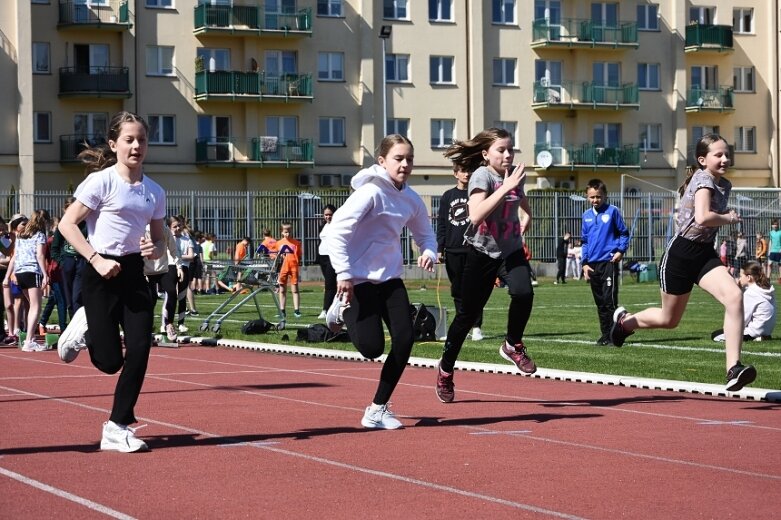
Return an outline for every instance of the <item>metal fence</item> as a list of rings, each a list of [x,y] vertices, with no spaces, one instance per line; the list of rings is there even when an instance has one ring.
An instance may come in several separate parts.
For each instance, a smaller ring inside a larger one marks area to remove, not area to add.
[[[217,258],[231,258],[234,245],[245,236],[250,237],[255,245],[259,244],[265,228],[278,237],[282,222],[292,222],[293,236],[302,241],[305,265],[315,264],[319,229],[322,222],[322,209],[325,204],[340,206],[350,194],[345,190],[320,191],[232,192],[167,191],[168,215],[184,215],[192,229],[215,234]],[[632,237],[626,259],[647,262],[658,261],[667,242],[674,232],[677,195],[671,192],[649,192],[613,197],[608,200],[620,208]],[[557,240],[568,230],[576,240],[580,237],[582,213],[590,207],[581,192],[563,192],[531,190],[528,194],[534,220],[525,237],[537,262],[554,262]],[[735,232],[742,231],[753,247],[753,236],[758,232],[767,233],[772,220],[781,219],[781,189],[733,189],[729,205],[742,214],[742,223],[724,229],[721,238],[734,239]],[[6,219],[23,208],[39,208],[48,210],[52,216],[60,216],[65,198],[70,195],[65,192],[39,192],[32,195],[0,191],[0,215]],[[412,238],[406,228],[399,239],[406,263],[414,263],[415,255]],[[424,201],[430,209],[431,221],[435,229],[440,196],[424,197]]]

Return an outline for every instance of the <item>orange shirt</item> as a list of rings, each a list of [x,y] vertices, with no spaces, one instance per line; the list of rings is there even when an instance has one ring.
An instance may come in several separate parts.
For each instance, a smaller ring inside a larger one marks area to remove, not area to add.
[[[291,238],[282,238],[276,242],[276,249],[281,252],[284,246],[289,247],[292,251],[285,255],[282,267],[282,271],[298,271],[302,258],[301,241]]]
[[[265,247],[269,252],[270,253],[275,253],[277,249],[277,240],[272,237],[265,237],[261,243],[261,247]]]
[[[234,256],[234,261],[238,263],[245,259],[247,256],[247,246],[244,241],[240,241],[236,246]]]

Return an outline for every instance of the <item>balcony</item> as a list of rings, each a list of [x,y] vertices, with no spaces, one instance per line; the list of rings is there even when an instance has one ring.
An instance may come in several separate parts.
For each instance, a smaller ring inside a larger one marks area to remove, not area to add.
[[[721,25],[697,24],[691,24],[686,27],[685,36],[685,52],[731,52],[734,50],[733,45],[733,31],[731,26]]]
[[[580,169],[587,168],[594,169],[627,168],[636,169],[640,167],[640,149],[634,145],[628,145],[609,147],[587,143],[568,147],[551,145],[544,143],[537,143],[535,147],[535,158],[539,152],[544,150],[550,152],[553,158],[553,162],[549,168]]]
[[[605,26],[589,20],[575,19],[563,19],[557,24],[552,24],[546,19],[538,19],[533,22],[532,48],[577,48],[607,50],[612,49],[621,50],[638,48],[637,24],[633,22],[622,22],[617,26]]]
[[[313,97],[312,74],[297,74],[269,75],[263,72],[221,71],[198,71],[195,78],[195,101],[221,100],[229,100],[236,101],[245,100],[289,102],[294,101],[312,101]]]
[[[68,97],[127,98],[132,97],[129,88],[129,72],[127,67],[91,67],[86,70],[74,67],[64,67],[59,69],[59,97]]]
[[[248,139],[246,153],[242,153],[235,145],[235,139],[211,137],[196,140],[196,162],[209,165],[229,164],[233,166],[254,167],[308,167],[314,165],[314,149],[312,140],[307,138],[287,139],[283,140],[274,136],[259,136]]]
[[[708,90],[697,87],[688,89],[687,91],[686,112],[734,112],[734,106],[733,101],[734,96],[733,87],[729,86],[722,86],[714,90]]]
[[[267,13],[263,7],[255,5],[210,5],[202,4],[194,7],[194,34],[227,34],[270,36],[312,36],[312,15],[311,8],[301,9],[293,13]]]
[[[93,147],[107,143],[105,136],[101,134],[70,134],[70,135],[60,135],[60,162],[67,163],[75,163],[80,162],[78,158],[79,153],[88,147]]]
[[[73,28],[88,28],[121,32],[131,28],[128,0],[109,0],[103,5],[88,5],[84,1],[68,0],[59,0],[59,15],[58,28],[68,29]]]
[[[635,110],[639,108],[639,91],[637,85],[632,83],[626,83],[620,86],[607,86],[585,81],[564,81],[560,84],[553,84],[546,80],[542,80],[534,83],[532,105],[533,109],[564,109],[568,110],[577,109],[600,110]]]

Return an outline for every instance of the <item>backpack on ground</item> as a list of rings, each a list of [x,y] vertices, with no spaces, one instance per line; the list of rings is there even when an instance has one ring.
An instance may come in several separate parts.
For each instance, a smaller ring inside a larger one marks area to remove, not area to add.
[[[345,330],[335,333],[331,332],[325,324],[314,324],[297,331],[297,340],[299,341],[312,343],[333,342],[350,342],[349,333]]]
[[[243,334],[249,335],[258,334],[264,334],[273,328],[273,324],[261,318],[256,320],[251,320],[247,322],[243,325],[241,330]]]
[[[414,341],[432,341],[436,340],[436,333],[437,323],[433,314],[428,310],[424,304],[414,304],[410,306],[411,317],[413,325]]]

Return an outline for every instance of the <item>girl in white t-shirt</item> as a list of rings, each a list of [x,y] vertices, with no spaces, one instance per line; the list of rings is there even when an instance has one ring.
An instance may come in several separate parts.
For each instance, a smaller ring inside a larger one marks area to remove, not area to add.
[[[81,349],[87,348],[93,364],[103,372],[111,374],[122,371],[118,379],[110,418],[103,426],[101,449],[125,452],[133,452],[147,449],[147,445],[134,435],[135,429],[128,426],[136,421],[134,408],[140,393],[147,367],[152,338],[153,309],[152,301],[144,275],[144,258],[158,258],[166,252],[163,232],[165,209],[165,194],[162,188],[144,174],[142,164],[146,155],[148,127],[145,121],[137,115],[124,111],[115,115],[109,124],[107,145],[85,150],[78,157],[87,164],[88,177],[78,186],[74,194],[76,201],[68,208],[59,225],[62,235],[87,261],[83,273],[82,287],[83,307],[78,310],[57,343],[61,359],[66,362],[73,362]],[[84,238],[77,225],[83,221],[87,222],[88,240]],[[120,327],[124,333],[125,351],[123,355]],[[150,239],[144,235],[147,224],[150,228]]]

